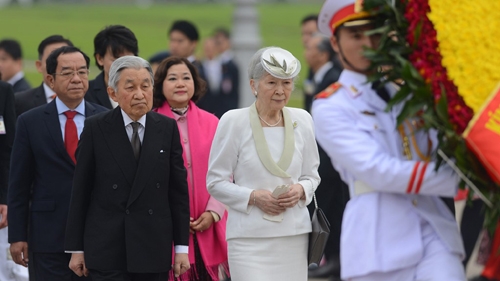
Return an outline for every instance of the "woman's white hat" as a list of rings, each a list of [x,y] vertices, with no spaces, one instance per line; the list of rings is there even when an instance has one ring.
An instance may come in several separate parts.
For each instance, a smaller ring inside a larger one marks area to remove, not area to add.
[[[268,47],[262,54],[261,59],[261,63],[266,71],[271,75],[277,78],[282,79],[289,79],[293,78],[298,75],[301,69],[300,61],[296,58],[288,51],[278,47]]]

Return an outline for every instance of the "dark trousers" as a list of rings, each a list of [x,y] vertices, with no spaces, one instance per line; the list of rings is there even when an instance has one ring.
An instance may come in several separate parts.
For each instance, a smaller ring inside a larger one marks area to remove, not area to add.
[[[105,271],[89,269],[89,271],[93,281],[163,281],[168,280],[169,276],[169,272],[155,273],[133,273],[121,271]]]
[[[467,203],[463,211],[462,218],[460,226],[465,252],[465,258],[463,262],[465,268],[471,256],[475,246],[480,233],[483,228],[484,216],[483,207],[484,209],[484,204],[481,200],[477,199],[470,202],[471,204]]]
[[[41,253],[33,252],[29,257],[29,261],[32,265],[33,270],[36,276],[36,281],[90,281],[93,280],[89,277],[78,277],[69,267],[69,262],[72,254],[60,253]]]
[[[330,233],[325,250],[324,256],[325,255],[327,262],[334,263],[335,270],[332,273],[336,276],[340,276],[340,240],[342,219],[344,210],[347,203],[350,198],[348,186],[342,180],[339,174],[334,168],[329,157],[318,143],[318,149],[320,160],[318,171],[321,178],[321,182],[315,193],[318,205],[324,212],[330,224]],[[311,216],[315,208],[314,202],[308,205],[308,207]]]

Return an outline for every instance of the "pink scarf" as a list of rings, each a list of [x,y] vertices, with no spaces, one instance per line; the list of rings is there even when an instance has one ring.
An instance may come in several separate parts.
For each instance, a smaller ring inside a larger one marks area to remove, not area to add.
[[[213,115],[197,107],[194,102],[190,101],[186,115],[188,127],[188,133],[190,141],[190,150],[193,181],[192,183],[188,177],[188,183],[190,202],[190,216],[196,219],[204,212],[210,197],[206,187],[206,177],[208,168],[209,154],[218,123],[218,119]],[[206,268],[213,280],[219,281],[219,265],[222,265],[225,270],[227,275],[229,275],[227,256],[227,244],[225,240],[226,220],[226,215],[224,215],[219,222],[212,224],[212,226],[203,232],[197,232],[196,235],[201,255]],[[197,276],[196,267],[194,266],[195,260],[195,255],[193,238],[193,234],[190,234],[189,245],[189,258],[191,265],[191,270],[180,276],[178,280],[191,280],[192,275]],[[162,106],[153,110],[168,117],[175,118],[169,104],[165,101]],[[183,153],[184,162],[186,169],[188,168],[185,153]],[[172,271],[169,280],[174,280]],[[181,142],[183,146],[182,137],[181,135]]]

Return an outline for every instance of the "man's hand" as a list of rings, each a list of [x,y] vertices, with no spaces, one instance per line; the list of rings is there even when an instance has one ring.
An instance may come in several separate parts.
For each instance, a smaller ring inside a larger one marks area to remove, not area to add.
[[[72,253],[71,258],[69,265],[69,267],[74,273],[80,277],[85,276],[87,277],[89,273],[88,270],[85,265],[84,257],[84,253]]]
[[[208,211],[203,212],[198,219],[190,222],[190,228],[192,231],[199,231],[201,232],[207,229],[213,224],[214,220],[212,214]]]
[[[173,267],[174,271],[174,275],[176,278],[183,274],[188,270],[190,269],[190,265],[189,261],[188,254],[184,253],[176,253],[174,259],[174,263]]]
[[[8,226],[7,215],[8,206],[4,204],[0,204],[0,214],[1,218],[0,223],[0,229],[4,228],[4,227]]]
[[[11,255],[15,263],[21,265],[25,267],[27,267],[29,259],[28,254],[28,243],[24,241],[21,241],[17,242],[11,243],[10,249]]]

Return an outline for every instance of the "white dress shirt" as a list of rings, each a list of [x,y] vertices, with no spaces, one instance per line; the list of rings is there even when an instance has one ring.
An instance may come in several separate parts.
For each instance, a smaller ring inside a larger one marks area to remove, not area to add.
[[[84,125],[85,119],[85,104],[84,100],[73,110],[69,109],[60,99],[56,97],[56,106],[57,108],[60,125],[63,140],[64,142],[65,131],[65,127],[67,118],[64,112],[69,111],[76,111],[77,113],[73,119],[77,128],[77,135],[79,140],[80,138],[80,134],[82,133]]]
[[[41,85],[43,85],[44,93],[45,91],[45,96],[47,103],[50,103],[54,98],[52,97],[56,94],[55,93],[45,82]]]

